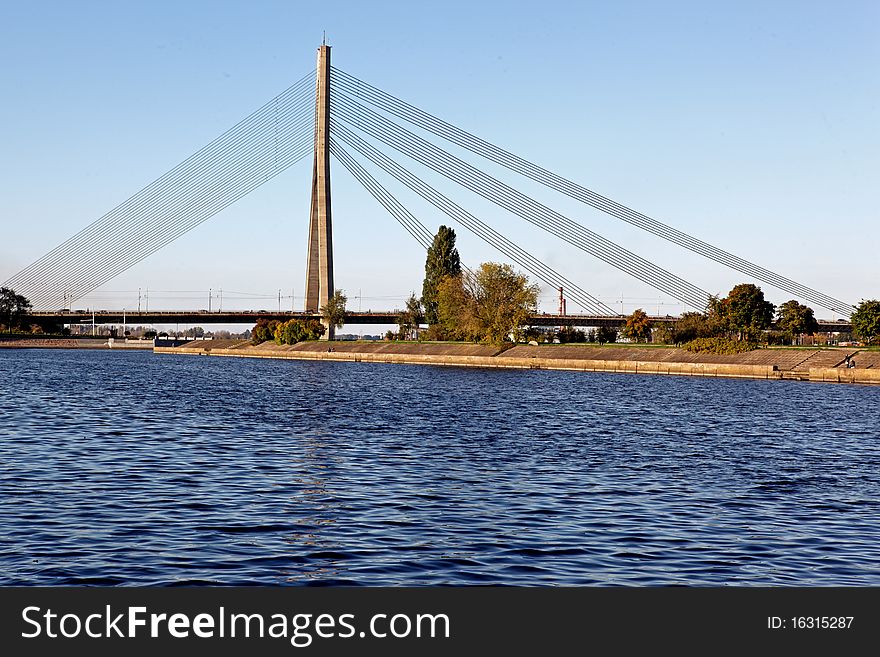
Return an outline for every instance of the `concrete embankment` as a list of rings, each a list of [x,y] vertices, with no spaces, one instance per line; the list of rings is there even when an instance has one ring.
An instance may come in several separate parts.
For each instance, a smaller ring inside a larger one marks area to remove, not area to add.
[[[570,345],[518,346],[503,350],[495,346],[472,344],[368,342],[308,342],[291,345],[262,344],[255,346],[246,341],[215,340],[193,342],[177,347],[156,347],[156,353],[224,356],[233,357],[339,361],[529,369],[549,369],[583,371],[765,379],[787,379],[855,383],[880,383],[880,355],[840,349],[812,350],[790,350],[766,349],[733,355],[695,354],[682,349]],[[848,356],[865,361],[862,370],[840,367]]]
[[[813,381],[839,383],[849,383],[880,384],[880,369],[863,369],[855,368],[851,369],[841,368],[811,368],[809,372],[809,380]]]

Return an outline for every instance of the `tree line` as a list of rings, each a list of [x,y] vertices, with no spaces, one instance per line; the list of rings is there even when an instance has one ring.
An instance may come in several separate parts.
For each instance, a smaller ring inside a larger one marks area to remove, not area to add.
[[[508,265],[489,262],[472,271],[462,267],[453,229],[441,225],[428,251],[421,299],[412,294],[398,318],[398,333],[387,336],[399,339],[460,340],[500,343],[509,340],[530,340],[568,342],[616,342],[618,335],[632,342],[656,342],[668,344],[689,345],[695,350],[742,351],[754,347],[760,342],[793,344],[801,335],[813,335],[819,328],[813,310],[795,300],[789,300],[778,307],[766,300],[760,287],[750,283],[737,284],[725,297],[711,297],[706,312],[685,312],[676,323],[653,326],[646,312],[639,308],[628,316],[620,330],[604,327],[585,332],[569,327],[550,333],[529,326],[528,319],[537,309],[538,287]],[[851,318],[854,336],[866,344],[880,344],[880,301],[866,299],[856,307]],[[419,326],[428,323],[428,330],[420,333]]]
[[[760,342],[771,344],[794,344],[800,336],[813,335],[818,331],[818,323],[811,308],[792,299],[776,307],[765,299],[761,288],[753,284],[744,283],[735,286],[725,298],[711,297],[706,312],[685,312],[674,324],[657,327],[651,332],[653,341],[669,344],[686,344],[698,341],[705,345],[707,340],[723,340],[755,345]],[[851,316],[852,331],[854,336],[868,345],[880,343],[880,301],[861,301]]]

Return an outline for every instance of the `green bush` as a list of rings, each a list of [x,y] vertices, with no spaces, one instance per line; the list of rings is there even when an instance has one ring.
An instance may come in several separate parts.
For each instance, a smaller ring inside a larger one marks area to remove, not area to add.
[[[757,345],[754,343],[744,341],[732,340],[728,338],[718,337],[712,338],[698,338],[690,341],[684,344],[683,348],[694,353],[731,354],[744,353],[756,349]]]
[[[273,332],[274,341],[278,344],[284,344],[291,345],[301,341],[318,340],[325,333],[326,329],[322,323],[317,320],[304,320],[292,319],[282,323],[278,323]]]
[[[257,320],[256,324],[252,332],[251,342],[255,345],[274,339],[274,333],[280,322],[276,320],[261,319]]]

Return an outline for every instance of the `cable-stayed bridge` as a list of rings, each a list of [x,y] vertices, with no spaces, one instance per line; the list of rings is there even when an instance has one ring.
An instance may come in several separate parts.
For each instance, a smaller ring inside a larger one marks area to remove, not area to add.
[[[584,315],[534,316],[536,324],[619,325],[621,316],[582,286],[508,238],[413,171],[407,163],[416,163],[518,218],[697,311],[705,311],[711,295],[706,290],[597,233],[452,153],[451,147],[459,149],[738,272],[746,280],[774,287],[814,307],[848,318],[854,306],[681,231],[503,149],[330,64],[330,46],[318,48],[317,67],[226,132],[3,283],[32,300],[36,318],[66,321],[77,314],[61,311],[215,215],[309,155],[313,155],[313,168],[304,308],[302,313],[278,313],[279,317],[315,316],[334,290],[330,155],[352,175],[424,250],[430,246],[434,232],[400,202],[379,175],[423,199],[458,226],[484,241],[510,262],[552,289],[564,288],[566,296]],[[393,313],[352,313],[350,323],[394,323]],[[204,322],[219,321],[220,314],[186,311],[175,314]],[[244,322],[262,313],[223,313]],[[841,329],[843,322],[822,322],[823,327]]]

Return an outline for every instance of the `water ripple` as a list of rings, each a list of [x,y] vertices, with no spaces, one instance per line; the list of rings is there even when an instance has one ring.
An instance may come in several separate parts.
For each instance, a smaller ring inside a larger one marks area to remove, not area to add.
[[[877,418],[880,390],[853,386],[540,371],[517,371],[159,356],[146,353],[2,350],[0,362],[0,585],[438,585],[461,584],[562,585],[880,585],[880,423]]]

